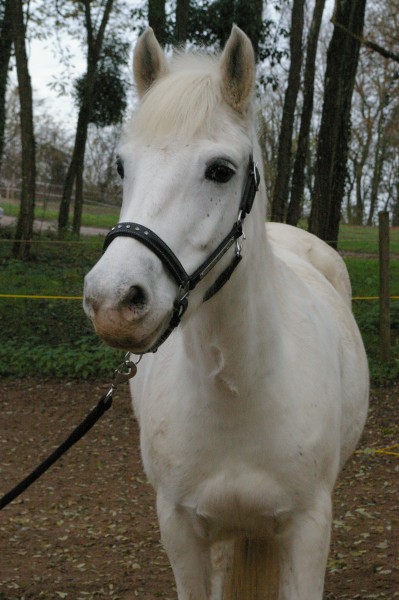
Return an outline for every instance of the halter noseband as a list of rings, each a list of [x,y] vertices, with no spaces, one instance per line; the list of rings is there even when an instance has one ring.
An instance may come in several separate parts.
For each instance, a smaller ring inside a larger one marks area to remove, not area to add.
[[[131,237],[141,242],[156,254],[175,280],[179,287],[178,296],[174,303],[172,317],[166,330],[147,352],[155,352],[179,323],[188,305],[188,295],[205,276],[219,261],[234,243],[236,243],[236,249],[234,257],[229,266],[219,275],[214,283],[209,287],[204,296],[203,301],[207,301],[223,287],[230,277],[241,260],[241,246],[238,240],[243,234],[242,224],[247,214],[251,211],[260,180],[259,172],[251,153],[249,161],[247,177],[239,208],[238,217],[231,230],[228,234],[206,260],[190,275],[185,270],[180,261],[166,243],[150,229],[139,224],[130,222],[118,223],[106,236],[103,247],[103,254],[114,239],[119,236]]]

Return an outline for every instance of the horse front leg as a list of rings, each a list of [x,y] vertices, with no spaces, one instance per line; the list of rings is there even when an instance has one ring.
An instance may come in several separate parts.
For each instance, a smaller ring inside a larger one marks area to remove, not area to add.
[[[322,493],[312,508],[295,516],[280,539],[280,587],[279,600],[322,600],[326,565],[329,551],[332,516],[331,499],[328,493]]]
[[[187,511],[172,504],[165,499],[159,492],[157,498],[157,510],[162,542],[166,551],[172,567],[176,583],[179,600],[209,600],[211,596],[211,557],[210,546],[204,538],[200,537],[194,529],[193,522]]]

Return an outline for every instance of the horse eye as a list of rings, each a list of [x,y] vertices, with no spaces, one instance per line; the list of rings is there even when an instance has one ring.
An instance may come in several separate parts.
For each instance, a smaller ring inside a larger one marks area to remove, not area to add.
[[[205,173],[205,178],[211,181],[219,183],[226,183],[232,178],[235,173],[235,171],[228,165],[225,162],[217,161],[208,166]]]
[[[124,168],[122,160],[120,157],[117,157],[116,161],[117,171],[122,180],[123,178],[124,180]]]

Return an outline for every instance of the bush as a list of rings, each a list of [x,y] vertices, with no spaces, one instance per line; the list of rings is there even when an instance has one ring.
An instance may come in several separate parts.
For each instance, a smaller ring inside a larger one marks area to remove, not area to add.
[[[0,349],[0,375],[5,376],[37,376],[43,378],[61,378],[86,379],[103,378],[110,382],[113,371],[123,358],[121,353],[95,341],[80,339],[74,345],[62,344],[55,346],[49,346],[43,343],[35,345],[28,342],[21,344],[14,341],[2,342]]]

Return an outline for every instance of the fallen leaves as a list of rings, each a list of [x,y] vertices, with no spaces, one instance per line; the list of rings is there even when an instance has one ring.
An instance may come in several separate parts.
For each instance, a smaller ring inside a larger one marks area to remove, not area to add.
[[[383,448],[393,448],[399,438],[399,427],[397,418],[398,398],[398,388],[393,388],[389,394],[382,390],[378,391],[378,397],[372,397],[370,415],[360,449],[351,459],[338,483],[335,498],[335,516],[333,526],[333,544],[328,567],[326,590],[338,590],[328,592],[326,598],[333,600],[362,598],[391,599],[399,597],[399,563],[398,559],[399,539],[399,482],[396,474],[398,465],[397,457],[376,450]]]
[[[115,398],[112,409],[84,439],[18,500],[2,512],[0,524],[0,600],[89,600],[176,599],[173,578],[167,557],[160,544],[152,491],[141,468],[137,426],[133,418],[127,387]],[[380,391],[372,399],[370,417],[359,453],[350,460],[338,482],[334,498],[333,537],[327,572],[325,600],[399,600],[399,505],[398,458],[365,449],[387,448],[396,444],[399,438],[397,389]],[[13,382],[0,381],[0,397],[4,398],[0,434],[1,461],[0,482],[2,488],[11,487],[59,442],[65,437],[94,404],[101,393],[98,385],[87,383],[35,382],[22,380]]]

